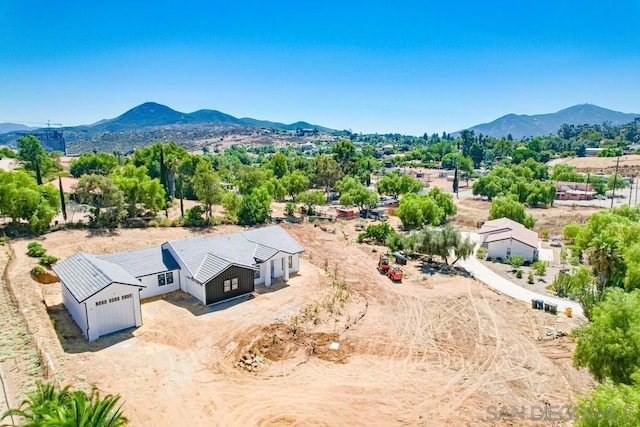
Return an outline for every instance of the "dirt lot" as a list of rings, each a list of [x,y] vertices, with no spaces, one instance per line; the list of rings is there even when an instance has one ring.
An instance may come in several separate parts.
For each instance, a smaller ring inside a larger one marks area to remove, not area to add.
[[[572,166],[578,171],[583,172],[602,172],[608,174],[614,173],[617,159],[616,157],[577,157],[566,160],[565,164]],[[625,155],[620,157],[619,168],[619,173],[630,176],[631,175],[637,175],[640,171],[640,155],[635,154],[633,155]]]
[[[523,421],[507,421],[509,407],[556,405],[575,402],[576,395],[593,387],[589,375],[570,366],[574,345],[569,338],[549,339],[546,326],[567,331],[585,319],[549,315],[507,298],[464,276],[442,276],[413,261],[405,270],[407,275],[402,284],[394,284],[376,271],[376,247],[355,245],[353,222],[331,224],[325,231],[310,224],[285,226],[306,249],[299,274],[271,288],[259,287],[251,299],[207,308],[197,304],[191,296],[178,292],[142,305],[143,326],[87,344],[61,304],[58,285],[41,285],[30,279],[29,271],[36,261],[25,256],[26,240],[12,243],[15,254],[8,276],[41,351],[50,355],[55,368],[48,371],[63,383],[86,388],[95,385],[101,392],[122,394],[131,425],[393,425],[494,425],[499,408],[503,408],[502,425],[523,425]],[[120,230],[112,234],[92,234],[82,230],[64,231],[48,234],[40,241],[49,253],[64,258],[79,250],[102,253],[141,247],[195,234],[190,230],[178,228]],[[251,372],[237,364],[251,356]],[[239,229],[231,226],[215,228],[214,234]]]

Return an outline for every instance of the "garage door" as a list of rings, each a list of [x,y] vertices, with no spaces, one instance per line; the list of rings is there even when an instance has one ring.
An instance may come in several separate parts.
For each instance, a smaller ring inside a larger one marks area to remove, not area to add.
[[[136,326],[135,318],[134,301],[131,294],[125,294],[96,302],[98,330],[99,336],[101,336],[124,329]]]

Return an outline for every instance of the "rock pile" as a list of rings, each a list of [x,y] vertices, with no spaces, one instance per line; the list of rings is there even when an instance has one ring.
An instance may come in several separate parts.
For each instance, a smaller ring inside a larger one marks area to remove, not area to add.
[[[254,352],[250,350],[241,357],[236,363],[236,367],[244,370],[250,372],[255,371],[259,366],[261,364],[265,362],[265,358],[261,355]]]

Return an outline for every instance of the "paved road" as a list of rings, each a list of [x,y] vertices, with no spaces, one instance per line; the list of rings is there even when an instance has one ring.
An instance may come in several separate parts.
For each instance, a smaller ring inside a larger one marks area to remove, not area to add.
[[[557,305],[559,313],[564,311],[569,306],[574,314],[583,314],[583,310],[578,302],[552,297],[534,292],[524,288],[504,278],[481,263],[474,255],[467,259],[458,261],[459,265],[471,273],[476,278],[492,288],[504,294],[521,301],[531,304],[531,299],[539,299],[549,303]],[[469,235],[473,241],[479,242],[480,236],[476,233],[462,233]]]

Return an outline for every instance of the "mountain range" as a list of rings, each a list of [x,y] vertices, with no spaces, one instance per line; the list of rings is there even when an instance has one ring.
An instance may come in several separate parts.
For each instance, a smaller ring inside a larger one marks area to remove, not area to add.
[[[231,115],[215,110],[202,109],[191,113],[185,113],[174,110],[164,105],[152,102],[147,102],[129,110],[121,115],[113,119],[102,120],[87,127],[93,130],[114,132],[126,130],[137,130],[145,128],[167,126],[175,126],[211,124],[233,126],[268,128],[283,130],[310,129],[316,129],[321,132],[327,132],[331,129],[301,121],[289,124],[246,118],[237,118]]]
[[[287,124],[249,118],[240,118],[215,110],[203,109],[188,114],[154,102],[146,102],[112,119],[105,119],[89,125],[60,128],[64,133],[68,153],[77,154],[94,150],[111,152],[115,150],[125,152],[159,141],[173,141],[189,149],[197,150],[207,146],[216,146],[224,140],[233,143],[246,143],[269,144],[301,142],[310,135],[325,134],[327,142],[340,137],[339,133],[326,127],[311,124],[303,121]],[[581,104],[564,109],[554,113],[534,115],[524,115],[508,114],[491,122],[470,127],[475,133],[499,138],[510,135],[516,139],[557,133],[562,124],[600,124],[607,122],[617,125],[631,122],[640,115],[619,112],[589,104]],[[0,123],[0,144],[15,146],[17,137],[25,132],[38,130],[20,124]],[[59,149],[57,145],[50,145],[48,149]],[[458,130],[453,136],[460,135]]]
[[[467,128],[478,134],[500,138],[510,135],[515,139],[556,134],[563,124],[576,125],[587,124],[591,125],[609,122],[615,125],[621,125],[634,121],[640,114],[624,113],[589,104],[579,104],[554,113],[533,115],[524,115],[508,114],[489,123],[480,124]],[[460,131],[451,134],[457,136]]]

